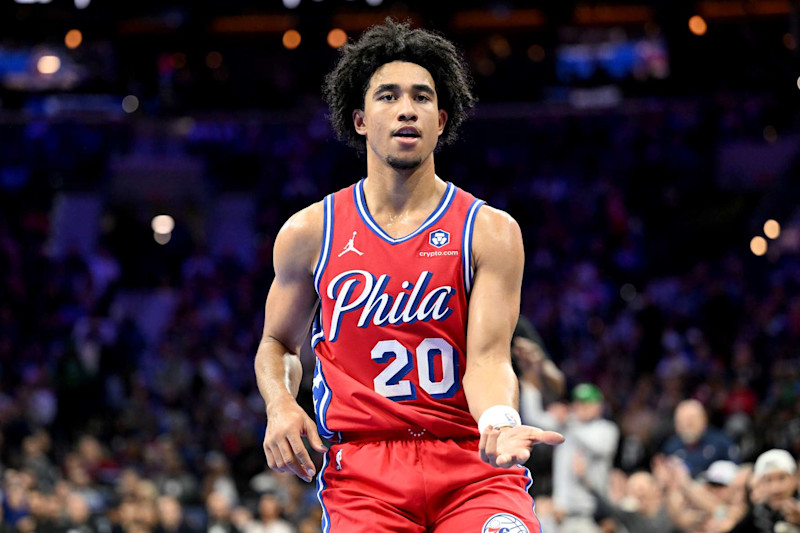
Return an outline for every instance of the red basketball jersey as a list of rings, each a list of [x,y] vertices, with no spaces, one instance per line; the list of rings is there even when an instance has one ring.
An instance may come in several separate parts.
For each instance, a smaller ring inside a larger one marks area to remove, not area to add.
[[[444,438],[478,436],[476,424],[468,409],[462,381],[466,366],[466,335],[468,299],[472,280],[471,243],[475,216],[483,202],[448,182],[441,203],[417,230],[404,237],[392,238],[373,220],[367,208],[362,182],[325,197],[323,243],[313,278],[321,303],[314,325],[311,341],[317,356],[313,392],[319,434],[331,440],[341,440],[341,433],[425,430],[433,436]]]

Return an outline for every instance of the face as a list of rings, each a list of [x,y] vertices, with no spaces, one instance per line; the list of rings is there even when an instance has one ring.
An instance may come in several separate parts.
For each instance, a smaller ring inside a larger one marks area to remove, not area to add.
[[[761,476],[758,482],[763,488],[766,503],[773,508],[777,508],[781,502],[792,497],[797,486],[797,479],[792,475],[783,471],[772,471]]]
[[[366,137],[368,152],[395,170],[414,170],[432,155],[447,120],[447,112],[439,109],[435,85],[431,74],[424,68],[414,63],[395,61],[383,65],[372,75],[365,96],[363,110],[354,110],[353,118],[356,131]]]
[[[598,402],[579,402],[577,401],[572,403],[572,411],[574,416],[580,421],[587,422],[597,418],[602,414],[603,408],[603,404]]]
[[[628,481],[628,494],[639,501],[641,506],[644,507],[652,504],[659,505],[661,493],[657,483],[651,474],[644,472],[638,472],[631,475]]]
[[[680,405],[676,410],[674,419],[676,432],[684,443],[689,444],[694,444],[698,442],[705,432],[707,425],[707,421],[705,413],[702,406],[694,402],[688,402]]]

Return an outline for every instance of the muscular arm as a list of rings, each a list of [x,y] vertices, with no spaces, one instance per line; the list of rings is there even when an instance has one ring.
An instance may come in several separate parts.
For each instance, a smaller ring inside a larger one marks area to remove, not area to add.
[[[321,246],[323,209],[321,203],[312,205],[289,219],[279,233],[274,246],[274,259],[275,277],[266,301],[264,331],[255,359],[255,373],[259,390],[265,402],[268,421],[264,444],[265,454],[270,467],[279,471],[290,471],[309,481],[314,472],[313,465],[300,437],[306,435],[314,449],[325,450],[312,422],[295,400],[303,373],[299,358],[300,349],[308,331],[317,303],[317,298],[313,284],[313,268]]]
[[[484,206],[478,212],[475,223],[473,242],[475,274],[470,298],[467,337],[467,364],[463,384],[471,414],[477,422],[486,409],[495,405],[505,405],[518,409],[518,382],[511,366],[510,349],[512,336],[519,314],[520,295],[524,256],[521,234],[518,224],[506,213]],[[498,466],[509,466],[515,463],[523,463],[528,459],[531,446],[537,442],[559,443],[564,439],[561,435],[526,426],[518,426],[501,431],[490,429],[481,435],[481,452],[483,460]]]
[[[511,365],[510,353],[511,339],[519,314],[520,296],[524,256],[521,234],[518,224],[506,213],[484,206],[478,212],[475,223],[473,246],[475,273],[469,304],[467,339],[467,364],[463,384],[471,414],[477,421],[487,408],[500,404],[518,409],[518,383]]]

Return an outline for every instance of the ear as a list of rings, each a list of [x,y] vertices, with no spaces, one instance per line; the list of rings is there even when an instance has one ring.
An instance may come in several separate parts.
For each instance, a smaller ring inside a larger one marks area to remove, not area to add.
[[[438,123],[438,133],[439,137],[443,132],[448,118],[447,112],[443,109],[439,109],[438,118],[439,118]]]
[[[366,127],[364,119],[364,111],[359,109],[355,109],[352,114],[353,121],[356,132],[361,135],[366,135]]]

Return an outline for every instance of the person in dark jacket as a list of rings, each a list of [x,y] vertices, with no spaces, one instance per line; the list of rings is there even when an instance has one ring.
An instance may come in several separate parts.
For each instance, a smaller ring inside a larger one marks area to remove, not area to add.
[[[797,492],[798,486],[797,463],[790,453],[784,450],[772,449],[760,455],[756,461],[753,472],[751,499],[753,505],[743,519],[729,533],[800,533],[800,500]]]
[[[680,402],[676,408],[674,416],[675,434],[667,440],[662,449],[665,455],[674,455],[682,459],[688,468],[691,476],[694,477],[707,470],[712,463],[719,460],[729,460],[738,463],[738,450],[731,438],[721,431],[708,427],[708,421],[706,412],[703,406],[699,401],[691,399]]]

